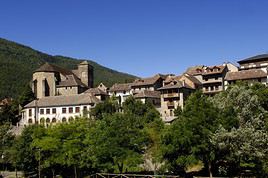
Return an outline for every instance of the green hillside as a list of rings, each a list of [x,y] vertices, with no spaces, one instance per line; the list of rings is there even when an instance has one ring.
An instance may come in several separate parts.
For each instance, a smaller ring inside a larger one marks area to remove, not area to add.
[[[24,86],[31,81],[32,73],[33,71],[46,62],[47,62],[66,68],[71,69],[75,69],[82,60],[61,56],[52,56],[38,51],[26,46],[13,42],[0,38],[0,99],[4,97],[14,97],[18,96]],[[115,83],[120,83],[132,81],[136,77],[131,75],[119,72],[102,66],[93,61],[88,60],[90,64],[94,67],[94,81],[95,85],[101,82],[108,86],[110,86]]]

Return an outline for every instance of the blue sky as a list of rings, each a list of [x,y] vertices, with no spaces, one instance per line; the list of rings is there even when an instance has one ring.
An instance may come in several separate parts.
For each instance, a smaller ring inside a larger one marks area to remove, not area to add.
[[[181,74],[187,67],[200,64],[211,65],[221,64],[225,61],[233,62],[254,55],[268,52],[268,0],[262,0],[136,0],[45,0],[41,1],[35,0],[8,0],[0,2],[0,37],[21,43],[41,51],[54,55],[61,55],[85,59],[91,59],[103,65],[113,69],[143,77],[150,76],[156,73],[168,73]]]

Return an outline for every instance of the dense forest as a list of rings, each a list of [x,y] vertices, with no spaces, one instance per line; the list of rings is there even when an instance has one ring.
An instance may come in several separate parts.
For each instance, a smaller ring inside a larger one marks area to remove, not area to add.
[[[77,59],[61,56],[54,56],[43,53],[26,46],[13,42],[0,38],[0,99],[6,97],[17,97],[21,93],[23,89],[30,81],[32,76],[32,72],[36,69],[41,65],[47,62],[66,68],[71,69],[75,69],[80,62],[86,59]],[[101,82],[108,86],[110,86],[115,83],[120,83],[132,81],[136,77],[131,75],[119,72],[102,66],[93,61],[88,60],[90,64],[94,67],[94,80],[95,86]]]

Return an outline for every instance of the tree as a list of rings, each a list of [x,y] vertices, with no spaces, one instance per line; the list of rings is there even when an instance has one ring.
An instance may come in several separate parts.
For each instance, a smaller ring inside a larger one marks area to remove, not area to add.
[[[267,158],[268,148],[267,150],[268,142],[268,135],[267,128],[265,125],[265,118],[266,112],[262,106],[266,106],[264,100],[260,100],[260,96],[264,96],[266,92],[263,88],[260,90],[255,90],[257,86],[252,87],[252,88],[246,85],[240,85],[242,84],[229,87],[228,90],[218,95],[213,99],[217,107],[224,111],[224,108],[229,107],[233,108],[235,113],[232,117],[238,122],[232,127],[228,127],[221,125],[218,129],[212,136],[211,142],[216,146],[223,152],[225,153],[223,159],[225,163],[228,163],[228,168],[233,170],[228,170],[229,174],[236,174],[242,170],[240,169],[247,169],[250,167],[255,170],[259,173],[262,172],[262,168],[258,166],[263,164]],[[258,95],[255,95],[257,91]]]
[[[175,121],[169,126],[167,128],[163,135],[162,140],[163,148],[162,146],[163,155],[163,159],[165,160],[167,168],[172,172],[185,175],[187,167],[200,162],[201,161],[205,166],[209,175],[212,176],[213,164],[215,160],[216,155],[215,150],[213,146],[210,142],[210,136],[218,127],[221,116],[218,111],[208,99],[208,98],[199,91],[191,95],[186,102],[184,109]]]
[[[27,177],[27,175],[29,175],[38,174],[39,162],[38,158],[37,160],[36,158],[36,154],[40,150],[35,149],[31,146],[34,137],[36,138],[40,138],[44,133],[45,129],[41,126],[32,125],[25,128],[20,136],[16,138],[16,141],[14,142],[15,152],[13,152],[17,158],[17,163],[16,163],[19,169],[24,171]]]
[[[115,98],[111,98],[109,99],[108,99],[103,102],[96,105],[91,111],[91,115],[95,117],[95,118],[100,120],[101,119],[102,119],[105,114],[112,114],[118,111],[119,109],[119,105],[117,101],[116,102]]]
[[[141,128],[139,120],[135,115],[128,113],[117,113],[110,115],[105,115],[103,119],[96,122],[96,126],[93,132],[89,133],[87,137],[88,138],[88,144],[94,148],[92,150],[98,165],[102,171],[106,170],[118,172],[122,173],[122,172],[134,170],[139,170],[138,166],[142,161],[142,154],[144,150],[147,140],[144,132]]]

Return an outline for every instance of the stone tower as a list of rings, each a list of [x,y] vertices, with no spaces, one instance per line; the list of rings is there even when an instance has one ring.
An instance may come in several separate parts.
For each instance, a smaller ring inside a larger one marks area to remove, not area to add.
[[[55,79],[56,81],[55,75],[55,71],[51,65],[47,63],[46,63],[38,69],[33,73],[33,79],[32,88],[36,98],[41,98],[51,96],[55,96],[56,92],[56,84]]]
[[[94,78],[93,69],[94,71],[93,66],[92,66],[87,62],[89,61],[85,61],[81,62],[78,66],[78,68],[79,78],[80,78],[82,83],[83,83],[90,88],[94,87],[93,86],[93,76]]]

